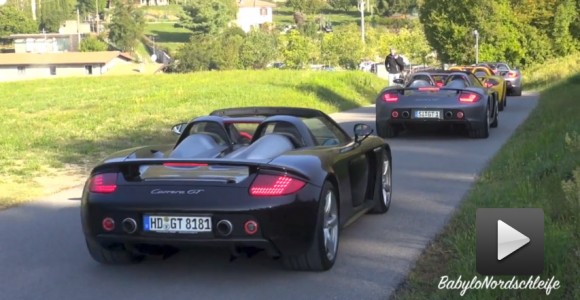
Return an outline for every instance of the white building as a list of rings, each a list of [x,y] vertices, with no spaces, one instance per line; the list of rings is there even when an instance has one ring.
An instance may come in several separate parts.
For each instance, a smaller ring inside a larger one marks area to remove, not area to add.
[[[105,51],[101,52],[70,52],[48,53],[8,53],[0,54],[0,81],[8,81],[63,76],[83,76],[100,75],[105,73],[118,65],[129,63],[134,59],[127,54],[117,51]]]
[[[276,5],[272,3],[258,0],[237,0],[238,10],[237,16],[236,23],[240,28],[246,32],[248,32],[253,28],[259,28],[261,24],[268,23],[273,23],[273,9]]]

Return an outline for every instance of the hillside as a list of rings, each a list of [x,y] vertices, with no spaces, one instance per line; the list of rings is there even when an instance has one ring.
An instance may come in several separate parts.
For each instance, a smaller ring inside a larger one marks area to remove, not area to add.
[[[372,103],[377,92],[385,85],[384,81],[371,74],[359,72],[308,72],[271,70],[257,71],[203,72],[180,75],[175,74],[67,78],[20,82],[0,83],[0,134],[3,138],[0,147],[0,188],[3,192],[0,198],[0,207],[25,200],[79,183],[94,164],[108,154],[121,149],[147,144],[172,143],[176,139],[170,132],[171,125],[208,113],[213,109],[240,106],[296,106],[316,108],[330,113]]]

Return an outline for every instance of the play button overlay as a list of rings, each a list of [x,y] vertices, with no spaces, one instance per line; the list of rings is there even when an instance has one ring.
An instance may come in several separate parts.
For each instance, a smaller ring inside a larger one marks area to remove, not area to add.
[[[542,273],[544,264],[544,221],[543,210],[538,208],[479,208],[476,213],[476,270],[483,275],[538,275]]]
[[[497,259],[501,260],[503,259],[530,242],[530,239],[504,222],[498,219],[497,226],[498,227],[497,234]]]

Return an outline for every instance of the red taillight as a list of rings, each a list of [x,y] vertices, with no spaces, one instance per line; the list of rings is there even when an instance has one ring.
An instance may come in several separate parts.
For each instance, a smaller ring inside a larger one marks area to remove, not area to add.
[[[208,166],[208,164],[202,163],[197,163],[179,162],[171,162],[167,163],[163,163],[163,166],[170,167],[195,167]]]
[[[460,111],[456,113],[456,115],[458,119],[462,119],[464,117],[464,113]]]
[[[507,75],[509,79],[510,78],[517,78],[518,76],[517,72],[509,71]]]
[[[104,173],[102,174],[98,174],[91,178],[90,185],[90,192],[99,193],[113,193],[116,189],[117,173]]]
[[[115,227],[115,223],[113,219],[108,217],[106,218],[104,218],[102,222],[102,226],[105,231],[110,231],[114,230]]]
[[[464,102],[473,103],[479,101],[481,97],[478,94],[470,92],[461,92],[459,96],[459,100],[460,102]]]
[[[494,86],[495,85],[489,82],[485,82],[484,85],[485,87],[490,88]]]
[[[284,175],[275,175],[259,174],[254,181],[251,186],[249,192],[251,196],[281,196],[285,195],[292,194],[300,190],[306,183],[295,178]]]
[[[393,110],[391,114],[392,117],[394,118],[398,118],[399,114],[396,110]]]
[[[244,232],[245,230],[246,234],[251,235],[255,234],[258,230],[258,223],[252,220],[249,220],[245,222],[244,227]]]
[[[398,95],[395,93],[385,93],[383,96],[383,100],[386,102],[397,102],[398,100]]]
[[[436,84],[437,87],[443,87],[443,82],[439,81],[437,81]]]

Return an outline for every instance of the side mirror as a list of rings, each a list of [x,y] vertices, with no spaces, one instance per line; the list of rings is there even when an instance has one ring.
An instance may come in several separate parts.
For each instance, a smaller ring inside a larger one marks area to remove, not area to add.
[[[400,78],[395,79],[393,81],[394,83],[403,85],[404,84],[404,80]]]
[[[355,143],[360,143],[370,135],[373,133],[373,130],[369,125],[361,123],[357,123],[356,125],[355,123],[354,129]]]
[[[188,123],[178,123],[180,124],[173,125],[171,129],[172,132],[176,135],[181,135],[183,132]]]

